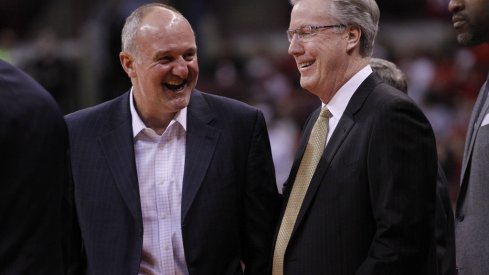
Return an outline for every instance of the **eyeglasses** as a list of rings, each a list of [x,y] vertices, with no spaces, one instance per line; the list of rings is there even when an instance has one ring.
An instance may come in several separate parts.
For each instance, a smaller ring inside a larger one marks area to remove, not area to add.
[[[315,35],[321,30],[329,29],[334,28],[342,28],[346,26],[342,24],[335,24],[333,25],[316,26],[310,25],[304,25],[294,30],[286,30],[288,41],[291,42],[295,33],[298,37],[300,39],[306,39],[311,37]]]

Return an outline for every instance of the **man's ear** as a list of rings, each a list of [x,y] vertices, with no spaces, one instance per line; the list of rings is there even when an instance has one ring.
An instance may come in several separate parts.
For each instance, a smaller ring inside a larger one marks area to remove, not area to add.
[[[347,51],[349,52],[351,51],[360,44],[360,39],[362,34],[361,29],[357,26],[349,26],[347,30],[347,36],[348,34],[347,41]]]
[[[120,61],[123,68],[127,75],[131,78],[138,76],[134,67],[135,63],[134,58],[130,53],[122,51],[119,55]]]

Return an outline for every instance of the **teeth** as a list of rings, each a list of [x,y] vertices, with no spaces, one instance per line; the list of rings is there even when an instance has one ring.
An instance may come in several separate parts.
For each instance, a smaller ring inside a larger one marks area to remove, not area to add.
[[[301,63],[300,66],[302,68],[308,67],[309,66],[313,64],[313,62],[303,62],[305,63]]]
[[[167,84],[170,85],[176,86],[181,85],[184,83],[182,82],[172,81],[168,81]]]
[[[185,80],[183,81],[167,81],[164,85],[169,89],[175,91],[179,91],[183,89],[185,86],[186,82]]]

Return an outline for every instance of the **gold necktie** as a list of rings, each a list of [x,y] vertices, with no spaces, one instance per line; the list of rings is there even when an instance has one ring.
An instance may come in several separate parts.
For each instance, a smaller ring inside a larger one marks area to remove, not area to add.
[[[280,227],[275,246],[273,260],[273,275],[283,275],[283,265],[285,252],[301,206],[311,180],[324,150],[328,129],[330,113],[326,107],[323,107],[319,116],[312,130],[294,182]]]

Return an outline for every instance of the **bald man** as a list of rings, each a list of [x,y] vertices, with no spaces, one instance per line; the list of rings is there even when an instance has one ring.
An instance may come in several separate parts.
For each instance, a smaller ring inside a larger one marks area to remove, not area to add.
[[[195,89],[199,72],[195,36],[189,22],[174,8],[160,4],[149,4],[136,9],[127,19],[122,32],[121,64],[133,84],[129,92],[112,100],[67,116],[76,205],[86,259],[86,274],[130,274],[267,274],[270,269],[271,242],[280,205],[280,198],[276,189],[274,169],[266,126],[262,113],[253,107],[233,100],[204,93]]]

